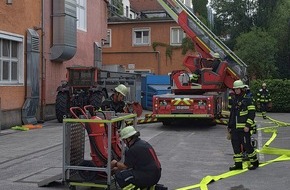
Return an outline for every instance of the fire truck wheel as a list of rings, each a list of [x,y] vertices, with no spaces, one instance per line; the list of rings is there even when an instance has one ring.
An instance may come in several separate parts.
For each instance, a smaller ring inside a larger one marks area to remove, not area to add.
[[[162,122],[164,126],[168,126],[172,124],[171,123],[170,121],[162,121]]]
[[[69,114],[69,109],[70,107],[69,98],[70,100],[68,92],[58,92],[56,99],[56,103],[55,107],[56,115],[57,120],[61,123],[63,122],[63,118],[68,116]]]

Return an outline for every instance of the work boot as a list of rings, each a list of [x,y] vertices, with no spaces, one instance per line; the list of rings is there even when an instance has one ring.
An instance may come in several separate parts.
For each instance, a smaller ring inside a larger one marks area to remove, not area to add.
[[[235,164],[229,168],[230,171],[235,170],[242,170],[243,169],[242,164],[242,162],[235,162]]]
[[[251,164],[248,168],[250,170],[254,170],[258,168],[259,166],[259,161],[258,160],[252,163]]]

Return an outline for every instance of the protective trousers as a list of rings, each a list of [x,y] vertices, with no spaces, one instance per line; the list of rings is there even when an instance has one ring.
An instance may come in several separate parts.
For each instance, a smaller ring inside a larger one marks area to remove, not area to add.
[[[256,165],[258,161],[257,157],[256,152],[253,147],[251,143],[251,136],[250,132],[239,131],[237,130],[233,130],[232,132],[231,141],[234,152],[234,159],[235,165],[240,166],[242,166],[242,151],[241,146],[242,144],[245,152],[246,150],[246,152],[251,163],[251,164]]]
[[[116,173],[115,176],[117,182],[120,187],[124,190],[152,190],[150,189],[154,187],[154,185],[148,185],[151,184],[156,184],[157,182],[156,183],[149,181],[141,181],[137,179],[136,178],[132,169],[125,169],[127,170],[123,170]]]
[[[263,102],[265,103],[260,103],[260,107],[263,119],[264,118],[266,117],[267,106],[269,104],[267,103]]]

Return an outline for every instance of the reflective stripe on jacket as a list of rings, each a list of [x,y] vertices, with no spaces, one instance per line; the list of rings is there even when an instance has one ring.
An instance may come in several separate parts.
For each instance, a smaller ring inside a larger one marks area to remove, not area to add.
[[[271,101],[271,97],[269,91],[266,89],[260,89],[257,94],[257,102],[264,103],[272,102]]]
[[[241,96],[235,96],[232,100],[232,105],[230,113],[229,124],[228,122],[228,127],[232,129],[242,129],[246,126],[250,128],[250,127],[254,125],[255,112],[256,112],[255,106],[252,98],[245,95]]]

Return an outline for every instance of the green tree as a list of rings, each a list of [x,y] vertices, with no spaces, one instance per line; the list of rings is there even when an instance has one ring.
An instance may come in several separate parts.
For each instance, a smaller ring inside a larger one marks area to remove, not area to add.
[[[208,0],[192,0],[192,2],[195,16],[196,15],[201,16],[206,19],[208,18],[208,13],[207,8]]]
[[[208,18],[208,13],[207,8],[208,0],[192,0],[193,8],[193,12],[201,21],[202,22],[206,25],[209,26],[209,22],[207,18]]]
[[[256,19],[255,23],[257,27],[268,28],[269,26],[269,22],[272,16],[274,10],[278,2],[277,0],[258,0],[258,4],[257,11]]]
[[[278,2],[276,6],[271,15],[271,17],[268,22],[269,22],[268,33],[272,36],[277,40],[278,44],[277,49],[278,49],[276,59],[277,65],[279,72],[277,78],[290,78],[290,1],[288,0],[278,0]]]
[[[248,74],[251,79],[264,79],[271,78],[275,75],[276,71],[275,60],[275,55],[277,51],[276,45],[277,41],[266,32],[259,28],[254,27],[250,32],[242,34],[237,38],[237,42],[235,47],[235,51],[238,56],[248,65]]]
[[[233,48],[235,44],[235,40],[241,33],[245,33],[249,32],[254,25],[254,20],[256,13],[257,6],[257,2],[252,0],[236,0],[232,1],[226,0],[211,0],[210,6],[214,9],[216,14],[215,23],[216,28],[220,31],[215,32],[223,37],[228,40],[225,43],[231,48]]]

